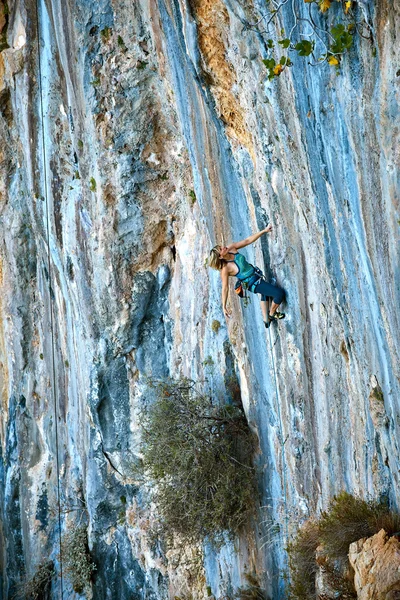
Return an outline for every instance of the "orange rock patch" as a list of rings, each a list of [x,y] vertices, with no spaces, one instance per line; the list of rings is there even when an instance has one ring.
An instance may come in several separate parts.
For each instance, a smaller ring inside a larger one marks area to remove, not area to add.
[[[355,572],[354,582],[357,593],[357,599],[362,600],[393,600],[399,597],[400,593],[400,542],[394,537],[389,537],[383,529],[378,533],[368,539],[364,538],[350,545],[349,556],[350,562]]]
[[[231,90],[236,81],[236,77],[233,67],[228,61],[226,55],[227,38],[229,30],[229,16],[226,8],[221,0],[192,0],[191,4],[198,24],[198,38],[199,46],[204,62],[205,73],[209,76],[210,88],[215,98],[221,119],[226,123],[227,134],[247,148],[253,157],[254,154],[252,137],[246,126],[245,116],[237,98]]]

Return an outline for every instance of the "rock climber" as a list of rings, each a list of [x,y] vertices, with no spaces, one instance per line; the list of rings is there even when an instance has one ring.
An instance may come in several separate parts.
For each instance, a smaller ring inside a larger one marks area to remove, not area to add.
[[[228,283],[229,277],[236,276],[238,280],[237,288],[239,281],[244,289],[261,295],[261,306],[264,323],[266,328],[270,327],[271,322],[285,318],[285,314],[278,311],[278,307],[284,299],[285,295],[283,289],[269,283],[265,279],[261,270],[247,262],[246,258],[237,251],[253,243],[260,238],[264,234],[272,231],[272,226],[270,223],[266,228],[238,242],[234,242],[227,246],[215,245],[210,252],[209,266],[214,269],[220,271],[222,282],[222,304],[224,313],[227,318],[231,318],[231,310],[227,309],[228,291],[229,293]],[[270,309],[268,314],[267,302],[267,298],[272,298]]]

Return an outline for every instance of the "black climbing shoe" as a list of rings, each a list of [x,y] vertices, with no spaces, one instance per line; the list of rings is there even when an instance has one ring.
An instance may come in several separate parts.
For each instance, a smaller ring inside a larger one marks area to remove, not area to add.
[[[269,316],[269,320],[270,322],[280,320],[285,318],[285,313],[282,313],[277,311],[272,315],[267,315]]]
[[[269,328],[271,323],[272,323],[274,319],[269,315],[268,316],[268,321],[264,321],[264,324],[266,328]]]

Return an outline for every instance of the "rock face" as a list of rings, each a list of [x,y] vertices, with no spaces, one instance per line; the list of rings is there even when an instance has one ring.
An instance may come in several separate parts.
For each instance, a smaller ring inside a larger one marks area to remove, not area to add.
[[[370,538],[363,538],[350,545],[349,554],[349,560],[355,572],[354,581],[358,600],[395,600],[400,598],[400,542],[394,537],[389,538],[385,531],[381,530],[380,532]]]
[[[30,577],[43,558],[58,559],[59,532],[86,522],[90,549],[97,567],[90,592],[95,599],[223,596],[242,586],[245,572],[256,572],[268,595],[277,600],[284,595],[285,541],[299,521],[325,506],[330,496],[343,488],[399,501],[399,312],[400,298],[398,166],[400,146],[397,47],[400,34],[399,4],[388,0],[353,3],[358,19],[370,23],[372,42],[358,36],[338,75],[327,63],[315,66],[293,55],[293,67],[271,82],[261,59],[267,55],[267,39],[293,27],[292,3],[285,3],[265,33],[269,14],[264,1],[216,0],[9,0],[0,23],[3,39],[0,56],[0,384],[0,516],[0,597],[12,598],[19,575]],[[171,375],[206,380],[217,402],[239,386],[250,425],[258,433],[261,501],[259,521],[243,538],[220,549],[189,549],[182,559],[166,556],[151,532],[154,522],[134,474],[140,436],[137,412],[147,393],[147,378]],[[270,222],[275,232],[243,252],[286,289],[286,321],[266,334],[256,298],[246,310],[232,297],[233,317],[226,325],[221,308],[219,274],[206,269],[205,260],[212,244],[241,239]],[[52,598],[78,597],[67,580],[53,580]],[[307,19],[309,4],[298,1],[298,17]],[[339,15],[342,3],[334,2],[329,18]]]

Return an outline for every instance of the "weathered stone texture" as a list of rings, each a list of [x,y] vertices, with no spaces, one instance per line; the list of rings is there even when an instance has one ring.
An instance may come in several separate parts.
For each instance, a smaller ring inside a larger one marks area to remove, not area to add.
[[[354,581],[358,600],[395,600],[400,597],[400,542],[394,537],[389,537],[383,529],[380,532],[370,538],[364,538],[357,541],[350,545],[349,554],[349,560],[355,572]]]
[[[399,309],[400,301],[398,169],[399,159],[399,112],[397,51],[400,22],[398,2],[357,2],[360,17],[372,23],[374,43],[358,38],[338,75],[327,64],[313,67],[301,58],[275,82],[268,82],[262,59],[266,54],[266,36],[252,26],[265,12],[265,1],[219,0],[38,0],[38,26],[35,0],[8,0],[6,46],[0,54],[0,350],[1,539],[4,550],[0,597],[12,597],[18,575],[32,574],[41,558],[58,559],[57,453],[63,529],[80,520],[88,524],[89,544],[98,568],[94,575],[93,599],[164,598],[192,593],[194,598],[232,593],[243,584],[245,571],[255,571],[273,600],[284,595],[285,539],[301,520],[325,505],[332,494],[343,488],[399,501]],[[150,534],[155,522],[135,475],[140,433],[137,414],[147,388],[146,378],[168,375],[205,379],[218,399],[239,385],[249,422],[259,436],[262,507],[256,528],[218,551],[190,549],[179,567]],[[287,290],[286,321],[266,334],[256,298],[246,310],[232,296],[233,317],[226,325],[221,308],[219,275],[206,269],[205,260],[212,245],[245,237],[271,220],[274,232],[244,252]],[[270,31],[273,38],[293,25],[288,2]],[[59,579],[54,579],[52,598],[60,598]],[[75,597],[70,584],[65,580],[65,597]],[[211,325],[216,319],[223,325],[216,332]],[[309,7],[300,1],[301,15]]]

